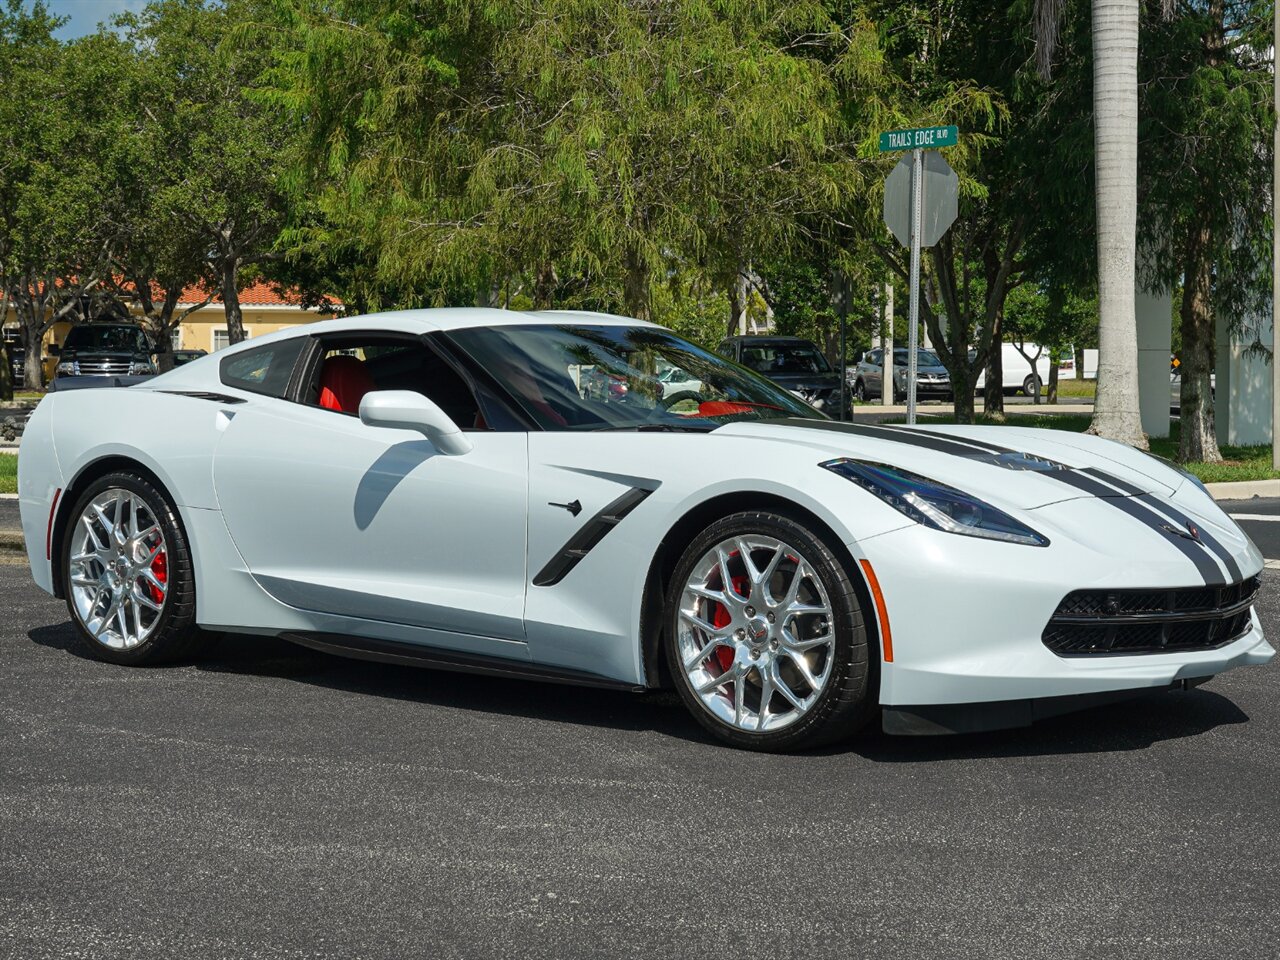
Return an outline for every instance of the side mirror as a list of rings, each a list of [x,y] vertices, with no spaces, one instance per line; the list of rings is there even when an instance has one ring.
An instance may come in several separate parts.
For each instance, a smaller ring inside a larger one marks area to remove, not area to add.
[[[359,410],[360,420],[366,425],[415,431],[424,435],[441,452],[448,455],[464,455],[472,449],[471,442],[437,404],[423,395],[413,391],[390,390],[370,392],[363,397]]]

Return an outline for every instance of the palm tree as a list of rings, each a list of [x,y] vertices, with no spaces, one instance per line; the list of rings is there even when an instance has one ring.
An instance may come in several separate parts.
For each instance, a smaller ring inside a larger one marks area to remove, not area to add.
[[[1139,0],[1092,0],[1096,189],[1099,304],[1099,360],[1097,390],[1091,433],[1146,449],[1148,443],[1142,430],[1139,404],[1137,335],[1135,310],[1137,186],[1137,71]],[[1057,28],[1065,0],[1036,0],[1034,17],[1040,69],[1047,76],[1057,37]]]

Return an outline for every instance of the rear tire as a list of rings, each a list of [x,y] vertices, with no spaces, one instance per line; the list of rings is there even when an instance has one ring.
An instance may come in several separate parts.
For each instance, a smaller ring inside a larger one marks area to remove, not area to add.
[[[1038,376],[1028,375],[1024,380],[1022,386],[1022,393],[1026,396],[1031,397],[1040,392],[1042,383]]]
[[[861,401],[867,400],[867,396],[865,383],[860,377],[855,384],[853,395],[854,399]]]
[[[847,738],[866,724],[877,708],[862,608],[851,576],[824,541],[796,519],[770,510],[735,513],[708,526],[687,546],[675,568],[666,599],[666,650],[669,668],[682,701],[698,721],[718,739],[741,748],[765,751],[805,750]],[[727,570],[729,589],[723,588]]]
[[[189,658],[202,646],[207,636],[195,625],[195,586],[193,565],[186,535],[174,505],[163,491],[141,474],[126,470],[105,475],[92,483],[72,506],[62,540],[60,563],[68,609],[84,649],[94,658],[123,665],[146,665]]]

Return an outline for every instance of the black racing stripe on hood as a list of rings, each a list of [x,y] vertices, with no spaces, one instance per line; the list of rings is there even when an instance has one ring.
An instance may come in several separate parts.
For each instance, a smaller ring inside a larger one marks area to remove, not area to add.
[[[945,439],[981,449],[994,453],[1017,453],[1021,452],[1014,449],[959,435],[947,435]],[[926,436],[937,437],[939,434],[908,426],[892,427],[892,429],[918,436]]]
[[[1198,541],[1215,555],[1225,566],[1230,576],[1231,582],[1238,582],[1243,579],[1241,570],[1231,551],[1214,538],[1202,525],[1196,523],[1172,505],[1133,485],[1122,479],[1095,468],[1086,468],[1086,472],[1137,498],[1190,530],[1195,529],[1198,533]]]
[[[897,427],[859,425],[794,418],[779,421],[786,425],[848,434],[903,443],[957,456],[980,459],[988,455],[988,451],[944,437],[921,432],[909,432]],[[998,452],[1016,452],[1002,450]]]
[[[1063,465],[1064,469],[1037,471],[1039,475],[1087,493],[1120,510],[1159,534],[1191,561],[1207,586],[1220,586],[1226,583],[1222,570],[1206,551],[1213,551],[1233,574],[1233,580],[1240,580],[1238,566],[1223,547],[1210,537],[1201,542],[1191,541],[1169,530],[1162,517],[1145,505],[1134,502],[1133,497],[1148,495],[1139,488],[1094,468],[1076,469]],[[1002,465],[991,457],[1004,454],[1020,454],[1015,449],[966,438],[943,437],[923,430],[910,428],[848,424],[788,418],[787,424],[903,443],[998,466]]]
[[[1159,515],[1143,504],[1135,502],[1135,498],[1121,495],[1120,491],[1080,472],[1068,471],[1053,478],[1090,494],[1126,513],[1162,536],[1193,563],[1208,586],[1223,586],[1227,582],[1219,566],[1206,552],[1203,544],[1196,544],[1172,531]]]
[[[1243,578],[1241,568],[1229,549],[1216,540],[1201,524],[1197,524],[1185,515],[1165,502],[1144,493],[1139,498],[1165,513],[1189,530],[1193,528],[1198,532],[1200,541],[1220,559],[1230,574],[1231,582],[1240,582]]]

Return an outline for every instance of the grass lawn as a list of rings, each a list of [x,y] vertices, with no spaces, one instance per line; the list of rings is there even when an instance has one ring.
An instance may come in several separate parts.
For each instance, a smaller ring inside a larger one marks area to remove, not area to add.
[[[0,493],[17,493],[17,456],[13,454],[0,454]]]
[[[1203,482],[1230,482],[1280,478],[1280,473],[1271,468],[1271,446],[1240,447],[1236,446],[1220,446],[1224,459],[1222,463],[1189,463],[1180,465]],[[1082,414],[1010,414],[1004,422],[978,417],[977,422],[986,425],[1006,425],[1067,430],[1077,432],[1084,432],[1090,426],[1091,416]],[[1154,438],[1150,439],[1150,449],[1152,453],[1170,460],[1177,459],[1180,423],[1174,422],[1171,426],[1171,435],[1168,439]],[[926,416],[921,420],[938,423],[954,423],[954,416]]]
[[[1059,398],[1094,398],[1096,393],[1096,380],[1090,379],[1061,379],[1058,384],[1058,392]],[[1042,389],[1042,395],[1048,396],[1048,388],[1046,384]]]
[[[43,398],[44,393],[35,391],[20,391],[15,391],[14,400],[25,400],[38,401]]]

